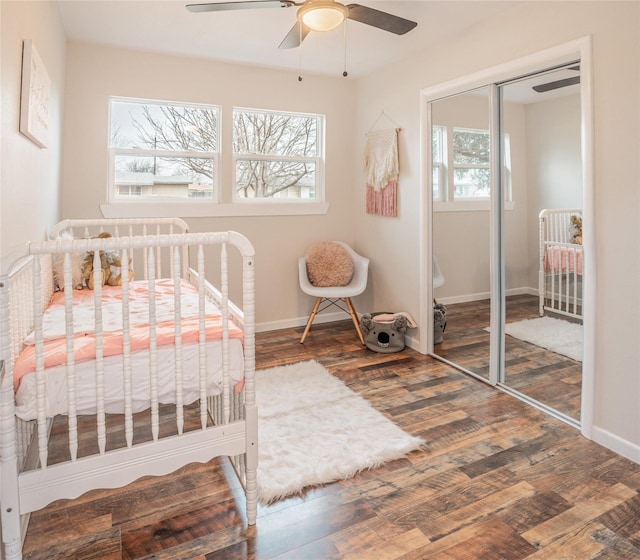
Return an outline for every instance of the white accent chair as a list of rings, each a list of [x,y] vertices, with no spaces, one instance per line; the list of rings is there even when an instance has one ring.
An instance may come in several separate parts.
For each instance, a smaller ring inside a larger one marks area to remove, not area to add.
[[[318,312],[322,311],[333,305],[350,315],[362,344],[365,344],[363,334],[361,330],[357,313],[351,299],[364,292],[367,286],[369,259],[358,254],[346,243],[335,241],[345,248],[352,258],[354,267],[353,276],[349,284],[335,287],[320,287],[312,285],[308,278],[306,262],[306,256],[299,258],[298,264],[300,289],[305,293],[316,298],[314,305],[299,343],[303,343]],[[326,305],[320,308],[323,301]],[[343,301],[347,308],[341,305]]]
[[[436,257],[433,254],[433,272],[432,276],[433,284],[433,289],[439,288],[443,285],[445,280]]]

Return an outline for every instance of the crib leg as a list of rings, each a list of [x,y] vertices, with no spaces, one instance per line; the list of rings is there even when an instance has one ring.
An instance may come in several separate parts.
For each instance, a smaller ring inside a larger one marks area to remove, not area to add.
[[[19,495],[16,434],[12,383],[5,379],[4,371],[1,372],[2,388],[0,398],[0,505],[1,509],[0,516],[1,521],[2,541],[4,548],[4,559],[9,560],[22,559],[22,538]]]

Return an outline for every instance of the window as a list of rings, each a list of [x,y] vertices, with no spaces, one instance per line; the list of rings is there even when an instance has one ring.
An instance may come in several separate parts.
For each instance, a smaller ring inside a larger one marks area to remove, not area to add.
[[[447,167],[446,146],[446,127],[435,125],[433,129],[432,156],[433,178],[433,195],[435,200],[443,200],[444,193],[442,189],[446,188],[446,182],[445,175]]]
[[[112,98],[110,105],[110,202],[157,201],[188,201],[192,199],[215,201],[218,197],[220,109],[216,106]]]
[[[433,193],[434,201],[446,203],[455,203],[462,209],[470,209],[474,207],[462,203],[471,202],[477,203],[483,201],[487,203],[490,198],[491,188],[490,165],[490,137],[488,131],[465,128],[434,125],[432,131]],[[507,201],[511,203],[511,155],[509,135],[505,133],[504,140],[505,195]]]
[[[490,195],[490,143],[488,131],[454,128],[453,133],[453,181],[454,199],[488,199]]]
[[[121,197],[136,196],[142,196],[142,187],[139,185],[134,185],[130,184],[126,185],[124,184],[116,185],[116,190],[117,196]]]
[[[233,112],[234,201],[318,202],[323,200],[323,145],[324,117],[315,115],[235,108]]]

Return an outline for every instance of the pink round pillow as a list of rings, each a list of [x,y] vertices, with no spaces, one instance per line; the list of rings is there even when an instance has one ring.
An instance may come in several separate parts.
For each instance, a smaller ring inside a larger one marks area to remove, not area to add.
[[[349,284],[353,276],[353,261],[350,254],[344,247],[337,243],[333,242],[321,242],[312,246],[307,253],[306,260],[307,272],[310,283],[317,287],[331,287],[344,286]]]

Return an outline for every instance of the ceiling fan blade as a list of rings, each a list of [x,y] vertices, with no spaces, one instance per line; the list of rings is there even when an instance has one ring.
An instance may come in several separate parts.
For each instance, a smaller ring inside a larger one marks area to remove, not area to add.
[[[539,93],[542,93],[580,83],[580,77],[578,76],[568,78],[533,86],[532,87],[533,90]]]
[[[350,4],[346,7],[349,9],[348,19],[354,20],[386,31],[400,35],[404,34],[416,27],[418,23],[397,16],[358,4]]]
[[[281,43],[278,48],[283,49],[294,48],[300,46],[301,42],[306,38],[310,31],[307,27],[302,25],[298,20],[290,30]]]
[[[295,5],[294,0],[246,0],[244,1],[223,2],[215,3],[211,2],[209,3],[187,4],[186,7],[189,11],[197,13],[204,12],[210,12],[234,10],[244,9],[265,8],[276,8],[274,7],[286,8]]]

